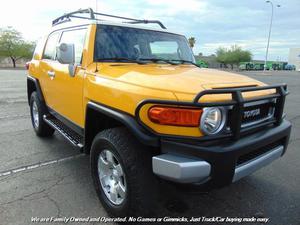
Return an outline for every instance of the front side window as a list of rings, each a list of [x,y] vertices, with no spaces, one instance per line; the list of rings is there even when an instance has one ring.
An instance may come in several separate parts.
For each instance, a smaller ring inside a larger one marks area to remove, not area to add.
[[[36,55],[39,55],[37,56],[41,57],[44,49],[45,44],[47,37],[48,36],[45,36],[43,37],[38,40],[34,50],[33,57]]]
[[[61,38],[60,43],[74,44],[75,50],[75,63],[77,64],[81,64],[82,56],[84,45],[86,34],[86,29],[80,29],[76,30],[64,31]]]
[[[54,60],[55,60],[56,56],[56,48],[60,34],[61,33],[55,32],[57,33],[53,33],[49,36],[44,50],[43,59]]]
[[[194,62],[194,57],[185,37],[180,35],[157,31],[148,30],[125,27],[108,25],[98,25],[97,29],[95,47],[95,53],[94,57],[95,61],[99,61],[107,59],[120,59],[143,60],[151,59],[155,62],[159,62],[159,60],[182,60]]]

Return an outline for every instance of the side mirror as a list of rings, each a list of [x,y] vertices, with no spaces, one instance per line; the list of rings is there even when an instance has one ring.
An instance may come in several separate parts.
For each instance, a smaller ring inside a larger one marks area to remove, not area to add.
[[[57,46],[56,51],[57,49],[57,60],[62,64],[74,64],[75,62],[75,49],[74,44],[70,44],[62,43],[61,44]]]
[[[62,43],[56,47],[57,53],[57,60],[62,64],[69,64],[68,68],[70,76],[73,77],[74,77],[76,72],[75,57],[75,48],[74,44],[70,44]]]

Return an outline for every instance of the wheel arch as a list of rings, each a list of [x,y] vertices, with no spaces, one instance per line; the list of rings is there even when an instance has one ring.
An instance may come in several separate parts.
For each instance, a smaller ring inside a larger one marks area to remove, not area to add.
[[[28,104],[30,104],[30,100],[31,94],[35,91],[36,91],[39,99],[42,103],[45,103],[44,97],[39,83],[38,79],[35,78],[30,76],[27,76],[27,92]]]
[[[91,147],[92,143],[95,136],[100,132],[106,129],[123,126],[127,128],[139,141],[146,145],[158,147],[159,145],[159,138],[151,134],[139,125],[133,116],[117,110],[98,103],[92,102],[87,103],[86,112],[85,125],[84,136],[85,144],[84,152],[89,154]]]

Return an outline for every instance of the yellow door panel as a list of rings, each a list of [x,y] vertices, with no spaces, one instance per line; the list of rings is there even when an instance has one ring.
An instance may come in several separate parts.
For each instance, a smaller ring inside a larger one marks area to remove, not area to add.
[[[76,124],[82,127],[84,126],[83,111],[82,99],[83,97],[83,79],[84,71],[81,67],[77,67],[75,76],[73,77],[69,75],[68,65],[63,65],[58,62],[54,62],[52,67],[55,72],[55,77],[51,80],[52,84],[51,96],[53,101],[53,110],[54,110],[66,118],[70,120]]]
[[[54,99],[55,99],[52,93],[53,93],[52,91],[55,87],[54,85],[53,87],[53,82],[51,78],[49,77],[48,73],[54,72],[53,71],[52,66],[52,62],[49,60],[42,59],[40,63],[40,68],[39,73],[40,75],[39,80],[43,95],[44,95],[45,101],[47,105],[48,106],[52,108],[53,106],[54,108]]]

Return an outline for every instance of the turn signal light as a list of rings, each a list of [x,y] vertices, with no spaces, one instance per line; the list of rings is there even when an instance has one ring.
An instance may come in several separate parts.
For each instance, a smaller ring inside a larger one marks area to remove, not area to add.
[[[201,116],[203,111],[202,109],[184,108],[171,107],[167,107],[153,106],[148,112],[148,116],[151,121],[158,124],[165,125],[181,126],[194,127],[198,127],[199,125]]]

